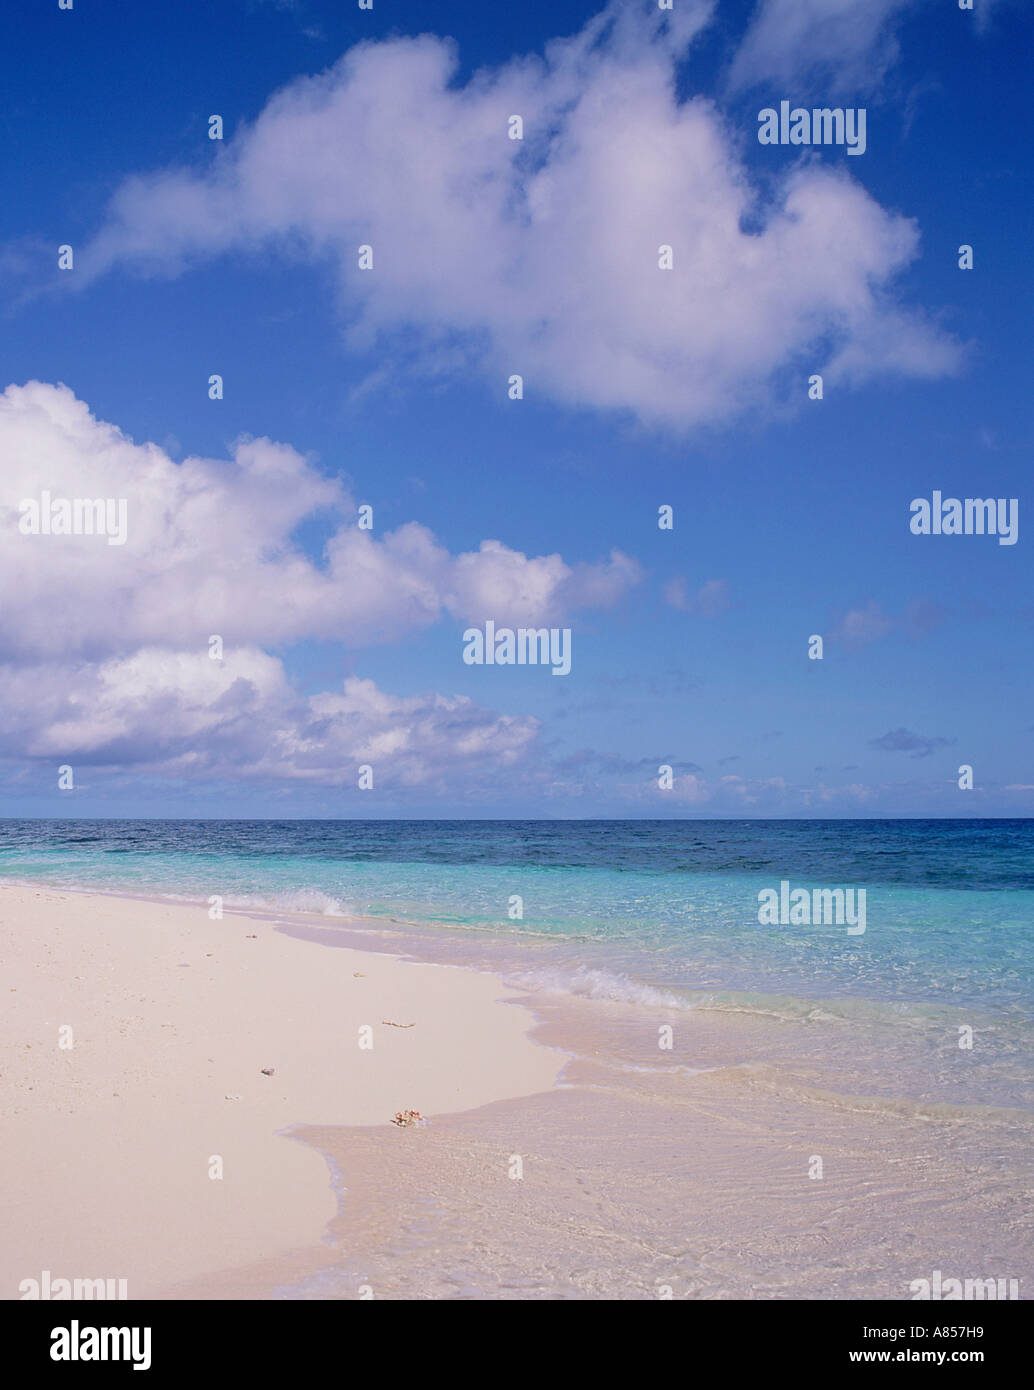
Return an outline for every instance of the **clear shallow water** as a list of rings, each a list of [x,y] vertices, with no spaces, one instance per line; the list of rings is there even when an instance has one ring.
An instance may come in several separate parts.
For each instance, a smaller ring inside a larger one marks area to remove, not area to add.
[[[706,1005],[799,1020],[830,1016],[890,1029],[880,1048],[895,1055],[917,1022],[937,1031],[937,1041],[915,1056],[928,1068],[930,1047],[957,1063],[956,1028],[966,1021],[981,1030],[983,1053],[967,1057],[969,1075],[1004,1105],[1028,1095],[1034,1034],[1034,821],[628,821],[620,822],[30,821],[0,820],[0,879],[190,898],[224,897],[225,905],[364,918],[539,989],[674,1008]],[[844,925],[761,926],[757,893],[786,879],[793,887],[866,889],[866,933],[849,936]],[[514,894],[523,899],[523,919],[508,917]]]

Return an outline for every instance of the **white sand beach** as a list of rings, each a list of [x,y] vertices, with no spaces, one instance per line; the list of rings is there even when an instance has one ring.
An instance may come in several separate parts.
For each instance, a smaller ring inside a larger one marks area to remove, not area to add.
[[[0,1297],[19,1298],[19,1283],[49,1270],[53,1277],[125,1278],[130,1298],[159,1295],[182,1282],[302,1251],[302,1268],[314,1262],[337,1201],[321,1154],[281,1133],[298,1124],[382,1125],[391,1132],[394,1112],[413,1108],[428,1116],[549,1088],[559,1068],[559,1055],[528,1040],[529,1013],[496,1002],[512,995],[496,979],[470,971],[315,945],[278,932],[272,923],[230,914],[214,922],[202,908],[56,890],[5,886],[0,893],[0,959],[3,1139],[0,1160]],[[372,1029],[373,1048],[360,1048],[360,1027]]]
[[[824,1058],[837,1026],[692,1011],[672,1016],[674,1050],[658,1053],[656,1008],[535,995],[533,1012],[495,975],[342,945],[342,929],[232,914],[213,922],[202,907],[40,888],[5,886],[0,894],[3,1144],[0,1159],[0,1296],[18,1298],[27,1279],[126,1279],[128,1297],[408,1299],[909,1298],[912,1281],[944,1276],[1013,1281],[1026,1298],[1034,1286],[1029,1195],[1031,1123],[1022,1111],[922,1103],[864,1092],[864,1050],[853,1072]],[[392,1116],[418,1110],[429,1123],[400,1129]]]

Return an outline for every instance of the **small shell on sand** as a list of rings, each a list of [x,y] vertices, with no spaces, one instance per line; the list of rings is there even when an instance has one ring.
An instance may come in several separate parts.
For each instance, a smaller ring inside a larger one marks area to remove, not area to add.
[[[397,1126],[402,1127],[410,1127],[422,1121],[423,1118],[419,1111],[408,1109],[404,1111],[396,1112],[392,1122]]]

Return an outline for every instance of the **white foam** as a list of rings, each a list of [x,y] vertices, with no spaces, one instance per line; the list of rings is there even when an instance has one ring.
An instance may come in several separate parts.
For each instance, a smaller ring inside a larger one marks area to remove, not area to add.
[[[312,914],[338,918],[349,918],[357,915],[354,907],[329,894],[313,889],[297,889],[265,894],[224,895],[224,906],[230,908],[257,908],[279,911]]]
[[[543,993],[577,996],[592,999],[680,1010],[688,1010],[694,1007],[689,1000],[674,993],[637,981],[622,973],[579,966],[567,969],[557,966],[521,971],[505,971],[506,982],[516,987]]]

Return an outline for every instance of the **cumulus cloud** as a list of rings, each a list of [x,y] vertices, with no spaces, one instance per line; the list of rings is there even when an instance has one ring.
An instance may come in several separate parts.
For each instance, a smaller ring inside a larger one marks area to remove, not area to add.
[[[473,551],[452,556],[425,526],[411,521],[382,536],[358,529],[355,503],[343,488],[291,447],[262,438],[239,441],[230,460],[188,458],[176,464],[155,444],[137,445],[111,424],[96,420],[68,388],[33,382],[0,395],[0,455],[5,461],[0,490],[0,584],[18,600],[8,605],[0,632],[0,659],[63,655],[96,658],[155,644],[198,650],[216,633],[229,644],[279,646],[308,638],[337,639],[355,645],[392,640],[448,617],[461,621],[552,622],[581,608],[611,606],[640,579],[638,564],[617,550],[600,563],[566,563],[560,555],[530,556],[488,539]],[[112,547],[99,535],[44,536],[20,534],[21,504],[48,491],[52,498],[126,499],[126,544]],[[323,511],[337,524],[317,564],[291,539],[300,522]]]
[[[458,83],[452,42],[429,35],[358,44],[325,73],[293,82],[273,96],[255,121],[238,129],[206,170],[174,169],[132,178],[117,190],[97,237],[77,256],[77,287],[119,265],[147,274],[178,274],[205,257],[271,248],[322,263],[335,284],[352,347],[389,357],[404,336],[407,363],[485,370],[497,386],[517,371],[527,391],[572,405],[629,411],[655,425],[679,428],[725,419],[766,399],[794,365],[853,382],[884,372],[933,377],[956,369],[960,355],[953,341],[894,298],[894,279],[918,254],[915,224],[883,209],[845,170],[814,159],[795,164],[762,195],[738,155],[738,138],[710,99],[676,96],[676,71],[712,7],[684,0],[670,14],[645,1],[614,0],[576,36]],[[373,246],[373,270],[358,269],[358,246]],[[524,140],[506,138],[511,115],[524,119]],[[674,269],[658,269],[660,246],[673,247]],[[885,12],[886,1],[855,10]]]
[[[582,608],[611,606],[639,580],[639,565],[617,550],[598,564],[565,562],[560,555],[528,556],[493,539],[453,556],[426,527],[412,521],[381,537],[358,529],[356,506],[346,490],[291,447],[262,438],[239,441],[228,460],[188,458],[177,464],[156,444],[136,444],[113,425],[97,420],[69,388],[33,382],[0,395],[0,536],[0,584],[8,597],[0,630],[0,758],[145,769],[165,775],[248,778],[354,786],[356,765],[369,761],[388,785],[475,789],[486,778],[521,761],[532,776],[539,731],[537,719],[489,712],[465,697],[432,693],[400,698],[354,676],[336,690],[301,696],[271,650],[314,638],[359,645],[393,640],[444,619],[514,623],[554,621]],[[110,545],[106,534],[26,534],[24,502],[42,505],[49,499],[125,499],[125,544]],[[315,561],[292,539],[300,522],[322,513],[335,529]],[[209,656],[212,635],[223,642],[220,660]]]
[[[131,656],[94,664],[53,662],[24,668],[0,667],[0,755],[90,766],[118,766],[180,777],[218,776],[354,787],[359,764],[373,765],[376,785],[401,788],[460,778],[468,786],[490,769],[508,768],[531,751],[540,731],[537,719],[494,714],[466,698],[431,694],[400,698],[380,690],[373,681],[349,677],[340,691],[302,697],[294,690],[279,660],[253,648],[235,649],[216,662],[204,654],[145,647]]]

